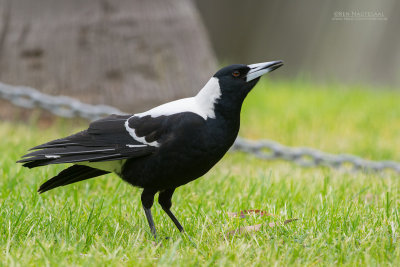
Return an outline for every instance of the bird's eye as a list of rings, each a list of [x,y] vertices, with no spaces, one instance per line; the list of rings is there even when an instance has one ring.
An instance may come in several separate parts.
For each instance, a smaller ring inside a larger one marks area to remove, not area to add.
[[[233,78],[234,77],[239,77],[240,76],[240,72],[236,70],[232,73]]]

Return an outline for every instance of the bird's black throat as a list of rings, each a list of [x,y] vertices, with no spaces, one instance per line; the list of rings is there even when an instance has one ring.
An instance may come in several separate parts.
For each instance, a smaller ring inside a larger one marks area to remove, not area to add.
[[[217,100],[214,106],[214,110],[217,118],[219,118],[230,121],[234,121],[238,120],[240,126],[240,115],[242,106],[245,99],[250,92],[258,82],[259,78],[252,81],[245,83],[238,88],[238,86],[231,86],[230,81],[224,81],[224,79],[220,79],[221,96]]]

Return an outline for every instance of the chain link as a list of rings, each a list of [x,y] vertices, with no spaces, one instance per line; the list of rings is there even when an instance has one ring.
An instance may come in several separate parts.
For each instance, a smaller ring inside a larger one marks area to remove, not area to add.
[[[280,159],[297,163],[298,165],[306,167],[325,166],[337,168],[349,169],[355,171],[363,170],[366,171],[379,171],[390,170],[400,174],[400,163],[392,161],[373,161],[364,159],[354,155],[344,154],[331,154],[311,148],[301,147],[288,147],[273,141],[267,140],[251,141],[238,137],[231,149],[252,154],[261,159],[269,160]],[[25,108],[33,108],[38,107],[49,111],[58,116],[71,118],[75,117],[79,117],[90,120],[94,120],[112,114],[126,114],[118,109],[110,106],[102,105],[95,105],[87,104],[73,98],[64,96],[53,96],[39,92],[38,90],[28,87],[14,86],[8,85],[0,82],[0,97],[9,101],[18,106]]]
[[[274,141],[266,140],[251,141],[238,137],[231,150],[236,150],[252,154],[259,158],[267,160],[281,159],[294,162],[299,165],[305,167],[325,166],[335,168],[348,169],[352,171],[379,171],[390,170],[400,174],[400,163],[392,161],[375,161],[364,159],[354,155],[346,154],[331,154],[311,148],[303,147],[288,147]]]
[[[9,101],[15,105],[28,109],[38,107],[49,111],[58,116],[71,118],[75,117],[79,117],[90,120],[95,120],[110,114],[126,114],[116,108],[105,105],[95,105],[87,104],[73,98],[65,96],[52,96],[41,92],[35,89],[29,87],[15,86],[8,85],[0,82],[0,97]]]

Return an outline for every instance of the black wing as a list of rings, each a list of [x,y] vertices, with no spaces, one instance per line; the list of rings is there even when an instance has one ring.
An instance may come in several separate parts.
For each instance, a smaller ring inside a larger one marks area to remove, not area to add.
[[[50,164],[87,162],[85,161],[94,162],[116,160],[146,156],[154,152],[158,148],[135,140],[129,133],[125,127],[125,122],[131,116],[111,115],[111,116],[92,122],[87,130],[78,133],[64,138],[55,140],[32,148],[34,151],[23,156],[19,162],[24,164],[23,166],[31,168]]]
[[[206,122],[203,118],[196,114],[191,112],[181,112],[176,114],[153,117],[149,115],[143,116],[144,117],[132,116],[128,121],[129,128],[135,130],[135,134],[138,138],[142,138],[143,142],[161,146],[167,142],[176,141],[178,145],[183,145],[182,141],[185,139],[192,139],[200,135],[200,129],[204,126]]]

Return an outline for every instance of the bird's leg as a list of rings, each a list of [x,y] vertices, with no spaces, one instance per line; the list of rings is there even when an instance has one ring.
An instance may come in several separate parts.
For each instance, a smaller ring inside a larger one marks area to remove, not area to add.
[[[158,200],[159,203],[168,216],[169,216],[176,226],[180,232],[184,232],[184,230],[182,226],[178,220],[175,216],[171,211],[170,209],[172,205],[171,199],[174,192],[175,188],[171,189],[168,189],[160,192]]]
[[[152,206],[154,201],[154,195],[155,195],[157,191],[152,189],[144,189],[141,196],[141,200],[144,211],[150,228],[151,232],[156,240],[156,231],[153,218],[152,216],[151,209]]]

